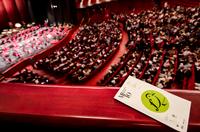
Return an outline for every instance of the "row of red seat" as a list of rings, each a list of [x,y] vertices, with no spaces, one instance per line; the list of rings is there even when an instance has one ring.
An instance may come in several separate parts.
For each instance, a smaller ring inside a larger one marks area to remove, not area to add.
[[[104,79],[99,81],[98,84],[98,85],[117,86],[121,84],[122,82],[127,76],[132,69],[137,63],[139,59],[141,56],[142,52],[141,52],[138,50],[136,50],[135,46],[131,49],[133,50],[129,50],[129,52],[122,57],[121,58],[120,62],[118,63],[116,67],[114,66],[115,68],[110,70],[107,74]]]
[[[20,83],[25,83],[40,84],[53,84],[54,82],[50,80],[46,77],[38,74],[32,71],[25,68],[26,69],[21,70],[21,71],[12,77],[10,78],[8,78],[2,82]]]
[[[111,66],[111,68],[108,72],[104,77],[103,79],[98,82],[98,85],[102,85],[103,86],[108,84],[110,80],[114,77],[114,74],[115,76],[124,65],[125,65],[132,54],[133,52],[134,47],[135,49],[135,45],[133,45],[129,48],[131,49],[126,53],[125,52],[121,58],[120,56],[120,62],[116,64]]]
[[[153,85],[155,85],[160,88],[172,88],[173,86],[173,82],[175,82],[175,80],[178,64],[178,51],[174,48],[169,50],[167,50],[165,55],[163,61],[162,65],[158,72],[157,76],[155,77],[156,79],[157,80],[153,82]]]
[[[182,50],[184,46],[188,44],[187,40],[191,41],[189,47],[191,49],[195,50],[196,44],[196,39],[197,39],[195,34],[199,32],[197,29],[198,22],[196,20],[198,13],[190,16],[191,13],[200,10],[197,8],[187,8],[179,7],[172,9],[166,7],[166,9],[161,9],[161,11],[147,11],[137,14],[123,15],[123,19],[117,19],[125,24],[125,28],[128,33],[130,42],[126,45],[128,49],[134,45],[138,45],[138,48],[143,50],[147,48],[146,45],[150,44],[153,50],[146,58],[142,56],[138,63],[131,73],[130,75],[135,76],[138,78],[158,86],[162,88],[171,88],[174,83],[179,85],[175,87],[177,88],[189,89],[194,88],[195,77],[194,66],[194,60],[193,60],[189,71],[190,76],[181,73],[182,79],[177,83],[178,77],[177,73],[178,69],[177,67],[181,64],[181,56],[178,57],[178,52]],[[113,80],[114,84],[110,86],[122,86],[120,85],[115,85],[116,81],[118,82],[122,81],[120,77],[116,77],[117,73],[116,70],[122,62],[120,62],[116,65],[112,66],[112,68],[99,83],[99,85],[108,86],[110,85],[106,79]],[[153,53],[157,50],[160,50],[164,53],[160,53],[158,58],[157,56],[155,59]],[[192,39],[188,39],[187,34],[192,34]],[[172,63],[166,70],[166,66],[165,68],[166,63]],[[167,77],[163,77],[167,70],[170,70],[167,73]],[[185,67],[187,67],[188,60],[185,61]],[[180,15],[175,16],[173,12],[175,12]],[[168,53],[172,54],[167,58],[166,54],[170,54]],[[152,62],[157,63],[151,67]],[[168,85],[161,85],[161,83],[165,83]],[[164,22],[167,25],[164,28]],[[173,48],[175,52],[171,53]],[[144,64],[144,60],[148,59]],[[166,15],[166,18],[162,17]],[[152,56],[155,60],[153,61]],[[119,16],[115,18],[120,18]]]
[[[36,62],[35,68],[41,68],[45,70],[46,68],[49,72],[54,73],[56,74],[54,75],[59,75],[66,76],[68,80],[79,82],[84,81],[86,80],[97,72],[103,66],[107,63],[107,62],[117,50],[122,37],[119,25],[114,21],[112,21],[108,20],[107,22],[103,22],[99,24],[89,25],[85,25],[81,27],[79,32],[72,41],[64,47],[63,47],[58,51],[54,52],[53,54],[46,58],[40,60],[40,61]]]

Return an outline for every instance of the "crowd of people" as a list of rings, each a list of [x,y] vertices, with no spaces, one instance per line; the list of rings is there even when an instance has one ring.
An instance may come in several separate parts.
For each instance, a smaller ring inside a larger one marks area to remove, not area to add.
[[[132,71],[132,70],[137,62],[139,57],[141,56],[141,52],[138,48],[133,45],[129,48],[132,50],[129,50],[126,54],[125,52],[121,58],[120,56],[120,62],[116,64],[111,66],[111,70],[110,68],[107,74],[106,74],[102,80],[101,80],[96,84],[100,85],[105,86],[103,85],[110,86],[116,86],[120,85],[123,79],[127,77],[130,73],[128,72]]]
[[[35,54],[44,49],[45,49],[50,46],[57,41],[58,41],[63,38],[71,27],[70,25],[50,26],[44,26],[34,25],[26,29],[22,30],[21,30],[15,34],[14,34],[0,38],[0,70],[1,72],[5,70],[13,64],[22,59]]]
[[[47,77],[39,75],[40,74],[35,73],[30,70],[26,69],[23,69],[23,70],[18,73],[19,74],[12,76],[14,77],[9,78],[6,80],[7,82],[16,83],[25,83],[40,84],[53,84],[53,81],[49,80]]]
[[[85,80],[107,62],[107,61],[118,48],[122,38],[122,32],[121,32],[119,23],[113,20],[108,20],[102,22],[98,24],[96,23],[83,25],[78,29],[80,30],[73,40],[70,41],[67,45],[63,47],[58,51],[55,52],[50,56],[46,58],[42,59],[37,62],[36,63],[34,67],[37,68],[41,68],[46,69],[51,72],[55,73],[58,75],[65,75],[70,79],[74,81],[81,81]]]
[[[93,75],[108,61],[119,47],[120,42],[122,38],[122,33],[120,27],[120,23],[124,24],[124,29],[128,34],[128,43],[126,44],[127,52],[120,57],[119,63],[112,65],[105,76],[96,84],[103,86],[121,86],[125,80],[129,75],[133,76],[152,84],[160,88],[171,88],[173,83],[177,83],[181,86],[183,83],[184,78],[190,78],[191,76],[195,76],[192,71],[195,71],[197,84],[199,88],[200,64],[200,19],[200,7],[187,7],[187,8],[179,6],[172,8],[166,3],[163,8],[148,10],[137,13],[114,15],[113,18],[99,23],[86,24],[80,27],[77,35],[67,44],[47,57],[41,59],[34,64],[34,68],[42,69],[59,76],[63,76],[66,75],[67,79],[76,82],[78,82],[86,80]],[[194,65],[196,69],[192,69]]]
[[[196,66],[196,81],[198,81],[199,71],[199,54],[200,40],[199,41],[200,35],[200,13],[199,15],[200,9],[199,7],[190,7],[186,8],[179,6],[172,8],[166,3],[165,3],[164,7],[160,9],[147,10],[137,14],[135,13],[125,14],[113,15],[113,18],[123,23],[128,34],[129,38],[129,42],[126,46],[129,51],[131,46],[135,45],[144,52],[137,64],[133,69],[130,74],[131,75],[144,80],[157,86],[161,88],[167,88],[171,87],[172,82],[179,80],[180,85],[185,77],[190,77],[192,73],[191,70],[193,64],[197,65]],[[108,72],[102,80],[102,82],[111,75],[111,73],[118,74],[112,71],[116,69],[112,68]],[[98,85],[110,85],[99,81]],[[159,51],[154,54],[151,50]],[[111,80],[113,80],[114,75],[112,75]],[[166,55],[162,52],[166,51]],[[150,56],[154,56],[151,60]],[[117,66],[118,64],[115,65],[111,67]]]
[[[195,54],[192,51],[191,53],[191,48],[190,50],[189,46],[185,46],[185,47],[181,49],[178,55],[179,59],[179,64],[177,73],[176,78],[177,76],[177,81],[180,82],[184,80],[185,77],[187,80],[191,77],[192,73],[192,70],[195,70],[193,69],[192,68],[193,64],[194,66],[194,61],[195,57],[194,59]]]
[[[198,60],[195,62],[195,66],[196,70],[195,68],[196,77],[195,75],[197,86],[198,84],[197,88],[200,89],[200,77],[199,79],[200,73],[200,47],[194,51],[196,55],[197,55],[195,59]]]
[[[147,64],[149,59],[150,59],[150,56],[148,55],[150,55],[152,51],[151,52],[149,47],[148,49],[144,49],[144,52],[143,52],[141,57],[136,66],[135,66],[130,74],[130,75],[135,77],[140,78]]]
[[[165,53],[164,51],[160,50],[154,50],[151,55],[151,57],[147,64],[147,67],[145,69],[144,74],[139,78],[149,83],[153,83],[158,71],[161,67],[162,62],[163,58],[163,56]]]
[[[177,51],[174,46],[173,48],[168,50],[165,55],[164,57],[163,64],[163,65],[160,71],[157,82],[155,82],[155,85],[160,88],[168,88],[172,87],[173,82],[175,81],[175,77],[177,69],[177,62],[178,58],[177,55]]]
[[[140,51],[136,51],[132,52],[127,61],[125,61],[123,65],[120,69],[110,80],[111,81],[108,81],[107,85],[110,86],[118,86],[120,85],[122,80],[124,80],[124,78],[128,78],[126,77],[130,74],[129,73],[137,62],[138,59],[140,55]]]

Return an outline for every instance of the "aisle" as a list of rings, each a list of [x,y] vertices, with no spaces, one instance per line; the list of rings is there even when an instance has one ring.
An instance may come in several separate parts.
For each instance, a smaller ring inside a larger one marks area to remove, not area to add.
[[[120,44],[119,50],[117,52],[112,58],[99,72],[95,74],[95,76],[88,81],[80,85],[91,86],[96,86],[96,83],[103,78],[108,71],[111,67],[111,65],[117,64],[120,60],[120,58],[127,50],[125,46],[127,44],[128,40],[128,34],[124,31],[122,31],[122,40]]]

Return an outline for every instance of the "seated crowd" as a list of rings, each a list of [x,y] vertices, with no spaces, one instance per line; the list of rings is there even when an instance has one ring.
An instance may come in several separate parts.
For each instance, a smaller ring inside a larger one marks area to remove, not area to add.
[[[38,25],[34,25],[24,30],[21,30],[15,34],[14,34],[0,38],[0,70],[1,72],[5,70],[10,66],[20,60],[29,56],[36,54],[40,51],[52,45],[52,43],[61,39],[66,35],[71,26],[67,25],[53,26],[46,26],[42,27]]]
[[[178,81],[183,81],[184,77],[189,78],[191,76],[192,72],[192,66],[194,63],[194,54],[189,47],[190,46],[187,46],[180,50],[178,57],[179,55],[179,64],[177,74]]]
[[[45,70],[54,75],[65,77],[69,80],[76,82],[85,81],[99,70],[104,65],[105,65],[119,47],[120,42],[122,38],[122,34],[119,23],[124,23],[124,29],[128,34],[128,43],[126,44],[127,52],[122,55],[119,62],[111,66],[107,73],[97,84],[101,86],[121,86],[127,77],[131,75],[154,85],[160,88],[170,88],[175,83],[182,85],[186,77],[189,84],[189,78],[194,75],[195,70],[197,86],[200,86],[199,82],[200,64],[200,42],[199,38],[200,32],[200,9],[199,7],[189,7],[185,8],[177,5],[175,8],[170,8],[167,3],[163,8],[143,11],[137,14],[133,12],[129,14],[114,15],[113,19],[106,20],[100,23],[86,24],[80,27],[77,35],[67,44],[51,54],[50,56],[41,59],[34,64],[34,68]]]
[[[186,76],[191,76],[191,65],[195,63],[197,72],[199,69],[199,60],[198,58],[200,53],[198,49],[200,47],[199,43],[199,39],[200,29],[198,28],[200,25],[200,7],[190,7],[186,8],[179,6],[174,8],[170,8],[168,4],[164,4],[166,5],[161,9],[156,9],[144,11],[138,14],[133,13],[127,14],[114,15],[113,19],[114,18],[124,24],[129,37],[129,42],[126,46],[129,50],[133,50],[129,47],[136,45],[143,53],[140,59],[130,73],[130,75],[135,76],[146,81],[155,85],[161,88],[169,88],[173,82],[177,80],[181,81]],[[105,80],[107,80],[110,76],[109,80],[116,80],[121,81],[116,78],[117,73],[115,72],[116,68],[112,68],[121,64],[122,62],[120,60],[119,64],[115,64],[108,72],[105,76],[97,85],[109,86],[108,80],[105,84]],[[154,54],[154,52],[149,52],[152,50],[158,51]],[[166,55],[162,52],[166,51]],[[119,86],[115,84],[111,86]],[[184,54],[188,54],[185,57]],[[198,79],[196,77],[196,82]],[[114,75],[110,75],[113,73]]]
[[[195,73],[196,73],[195,78],[196,78],[195,89],[196,89],[200,90],[200,77],[199,79],[200,73],[200,60],[198,57],[198,59],[195,63],[195,68],[196,66]],[[198,52],[200,56],[200,52],[198,50]]]
[[[195,67],[196,67],[195,71],[196,75],[196,82],[199,83],[199,86],[197,87],[200,87],[200,78],[199,79],[200,73],[200,47],[196,50],[195,51],[196,56],[197,54],[196,59],[197,61],[195,63]]]
[[[53,54],[46,58],[42,59],[37,62],[36,63],[34,67],[37,68],[47,69],[50,72],[56,73],[58,75],[65,75],[70,79],[73,81],[81,81],[85,80],[107,62],[107,61],[117,49],[118,48],[122,38],[122,34],[121,32],[119,23],[113,20],[108,20],[102,22],[98,24],[97,23],[84,25],[79,28],[79,32],[75,37],[74,39],[70,41],[67,45],[63,47],[59,50],[54,52]]]
[[[158,70],[160,69],[161,62],[163,58],[163,53],[166,53],[161,50],[154,50],[151,55],[151,57],[147,64],[147,66],[142,76],[142,77],[139,78],[149,83],[153,83],[153,82]]]
[[[127,77],[129,72],[130,72],[137,61],[139,57],[140,53],[139,51],[133,51],[130,55],[128,59],[128,61],[124,62],[122,66],[120,68],[118,72],[107,82],[108,86],[115,86],[120,84],[121,82],[121,80],[124,80],[122,79]]]
[[[13,77],[5,79],[7,80],[3,82],[19,83],[25,83],[40,84],[53,84],[53,81],[49,80],[47,77],[43,76],[42,76],[27,69],[23,69],[23,70],[18,73],[18,74],[13,76]]]
[[[158,75],[158,79],[155,85],[160,88],[171,88],[172,86],[173,81],[175,81],[175,77],[177,69],[177,51],[174,46],[173,48],[168,50],[164,57],[163,65],[162,65],[159,76]]]
[[[112,66],[111,65],[111,69],[108,72],[103,79],[98,82],[98,85],[116,86],[120,86],[124,79],[125,80],[128,76],[129,74],[133,74],[131,72],[136,68],[139,63],[138,64],[138,60],[142,58],[145,58],[145,54],[147,56],[149,54],[146,54],[152,48],[148,47],[148,48],[144,50],[148,51],[145,53],[139,48],[142,48],[137,46],[139,45],[132,45],[132,48],[120,58],[120,62],[119,63]],[[146,60],[144,59],[143,63]]]

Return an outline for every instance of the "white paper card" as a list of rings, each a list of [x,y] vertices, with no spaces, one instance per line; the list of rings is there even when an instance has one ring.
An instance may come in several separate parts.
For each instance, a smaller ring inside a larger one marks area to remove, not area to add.
[[[136,77],[129,76],[128,78],[120,89],[117,93],[114,98],[119,101],[139,111],[168,126],[178,131],[185,132],[187,131],[189,119],[190,110],[191,106],[191,102],[170,93],[169,93],[150,84],[135,78]]]

